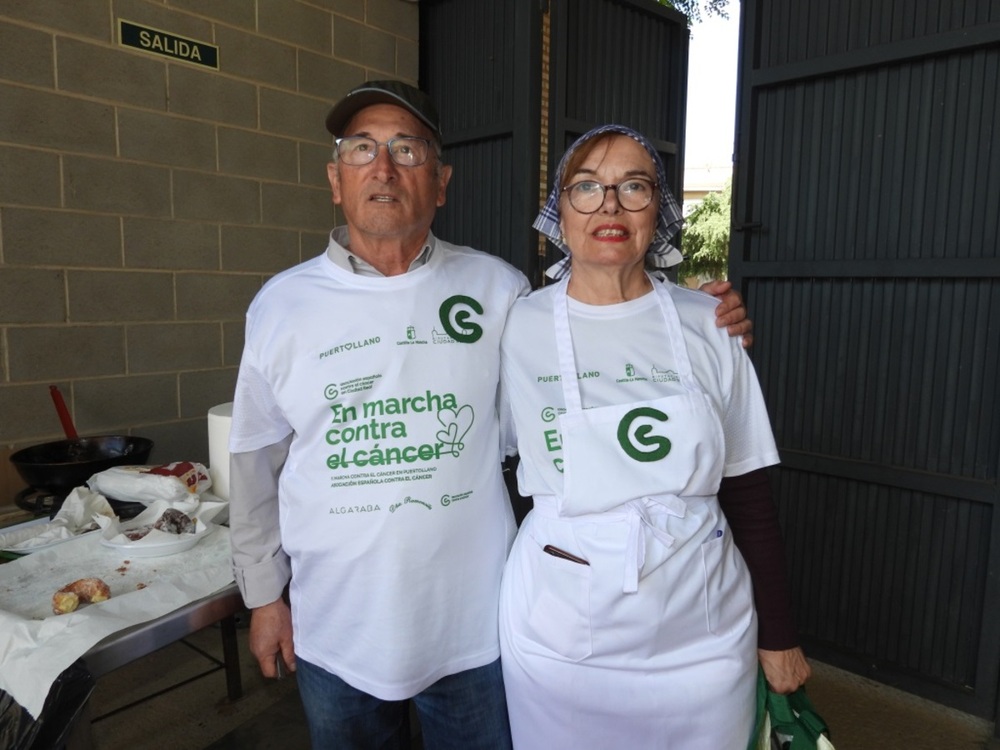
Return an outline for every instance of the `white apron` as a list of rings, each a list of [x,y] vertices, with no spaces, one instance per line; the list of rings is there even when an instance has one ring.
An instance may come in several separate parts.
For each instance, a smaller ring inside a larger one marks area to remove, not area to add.
[[[535,507],[523,524],[505,568],[500,607],[501,654],[514,744],[519,750],[608,748],[718,750],[745,749],[753,725],[756,669],[756,626],[749,573],[733,542],[716,497],[725,455],[721,421],[692,374],[675,307],[665,284],[654,284],[685,393],[637,403],[582,409],[563,282],[564,291],[554,296],[555,326],[566,412],[560,419],[564,464],[563,495],[534,497]]]

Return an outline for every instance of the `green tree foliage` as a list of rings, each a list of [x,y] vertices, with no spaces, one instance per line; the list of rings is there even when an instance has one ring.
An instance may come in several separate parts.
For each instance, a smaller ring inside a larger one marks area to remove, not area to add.
[[[727,275],[729,242],[731,222],[731,180],[727,182],[722,190],[707,194],[703,200],[687,217],[682,238],[682,247],[686,260],[678,266],[678,283],[685,284],[690,278],[700,283],[712,279],[725,279]]]
[[[729,0],[658,0],[659,3],[675,9],[687,16],[691,25],[702,21],[703,15],[710,16],[718,16],[722,18],[728,18],[728,10]]]

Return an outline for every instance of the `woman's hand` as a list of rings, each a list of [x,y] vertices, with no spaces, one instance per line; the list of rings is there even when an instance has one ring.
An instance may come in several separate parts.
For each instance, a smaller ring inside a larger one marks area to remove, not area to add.
[[[701,290],[716,297],[720,303],[716,309],[717,320],[716,325],[720,327],[725,326],[730,336],[743,335],[742,346],[747,349],[752,345],[753,339],[752,330],[753,326],[752,320],[747,317],[747,310],[739,293],[733,289],[731,282],[717,280],[702,284]]]
[[[805,683],[811,675],[811,669],[801,649],[797,647],[792,649],[777,651],[758,649],[759,660],[770,688],[775,692],[781,694],[790,694]]]

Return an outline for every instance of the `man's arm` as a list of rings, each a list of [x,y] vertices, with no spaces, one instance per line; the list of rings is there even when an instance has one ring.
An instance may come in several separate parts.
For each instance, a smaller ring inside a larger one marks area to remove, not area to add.
[[[718,327],[726,327],[730,336],[742,336],[742,348],[750,348],[753,341],[752,320],[747,317],[747,311],[739,292],[733,289],[731,282],[715,280],[704,284],[699,288],[703,291],[716,297],[720,303],[716,309],[717,319],[716,323]]]
[[[290,563],[281,546],[278,500],[278,478],[287,456],[291,440],[290,435],[283,440],[259,450],[232,454],[230,458],[230,525],[235,576],[246,606],[252,609],[250,632],[250,650],[257,659],[264,677],[276,677],[276,658],[280,657],[289,671],[295,670],[290,611],[283,598],[283,592],[290,579]]]

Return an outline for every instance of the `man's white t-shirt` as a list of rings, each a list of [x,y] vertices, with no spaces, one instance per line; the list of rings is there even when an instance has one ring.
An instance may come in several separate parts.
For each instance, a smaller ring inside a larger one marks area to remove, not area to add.
[[[528,290],[524,276],[497,257],[434,239],[427,263],[397,277],[360,276],[335,265],[325,254],[279,274],[265,285],[248,310],[246,343],[236,391],[229,449],[235,453],[257,450],[293,436],[279,482],[281,540],[292,566],[291,600],[296,654],[368,693],[389,701],[411,697],[442,677],[486,664],[498,658],[497,605],[501,570],[516,528],[501,476],[496,400],[499,375],[499,343],[506,315],[513,301]]]

